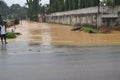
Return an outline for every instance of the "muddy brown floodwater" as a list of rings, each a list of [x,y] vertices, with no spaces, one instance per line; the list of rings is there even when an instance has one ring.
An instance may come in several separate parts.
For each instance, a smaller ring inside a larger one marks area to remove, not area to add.
[[[92,34],[84,32],[76,31],[71,31],[72,26],[56,24],[44,23],[39,23],[27,21],[23,21],[22,24],[21,26],[21,24],[16,26],[16,30],[14,31],[19,32],[23,35],[18,36],[16,39],[8,40],[11,41],[24,41],[37,42],[41,44],[42,45],[79,45],[79,46],[83,45],[87,46],[86,45],[90,46],[88,45],[120,45],[120,31],[115,31],[109,34]]]

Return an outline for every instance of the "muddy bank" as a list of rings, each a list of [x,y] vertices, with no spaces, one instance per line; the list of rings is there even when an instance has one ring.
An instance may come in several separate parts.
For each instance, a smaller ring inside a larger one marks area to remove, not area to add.
[[[92,34],[80,31],[71,31],[72,26],[64,25],[55,24],[43,23],[39,23],[33,22],[23,21],[22,26],[21,24],[16,26],[16,30],[14,31],[19,32],[23,35],[18,36],[16,39],[8,40],[11,41],[33,41],[38,42],[44,45],[120,45],[120,31],[113,31],[112,33],[106,34]]]

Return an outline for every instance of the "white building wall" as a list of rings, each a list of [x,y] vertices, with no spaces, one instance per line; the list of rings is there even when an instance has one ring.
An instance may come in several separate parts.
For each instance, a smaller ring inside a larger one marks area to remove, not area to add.
[[[109,16],[109,14],[112,15],[110,14],[114,15],[118,15],[118,12],[120,12],[120,6],[118,6],[113,8],[107,7],[100,7],[100,14],[98,14],[98,7],[93,7],[81,9],[69,11],[61,12],[53,13],[49,15],[46,16],[47,19],[46,20],[45,18],[46,22],[58,23],[63,24],[74,25],[78,23],[82,25],[83,24],[91,24],[95,26],[99,27],[103,25],[102,22],[102,20],[103,16]],[[108,14],[107,15],[103,15],[103,12],[104,13]]]

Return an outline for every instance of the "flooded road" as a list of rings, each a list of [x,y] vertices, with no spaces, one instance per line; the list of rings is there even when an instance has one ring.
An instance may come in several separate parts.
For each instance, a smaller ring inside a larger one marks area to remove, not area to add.
[[[22,35],[19,36],[15,39],[10,39],[8,40],[8,44],[3,46],[0,46],[0,80],[120,80],[120,32],[114,32],[111,34],[91,34],[83,32],[74,32],[70,31],[71,27],[72,26],[53,24],[43,23],[39,23],[24,21],[22,25],[15,26],[17,27],[16,32],[20,32]]]
[[[81,46],[85,45],[83,46],[96,45],[120,45],[120,33],[119,31],[113,32],[109,34],[90,34],[85,32],[75,31],[71,31],[72,26],[62,25],[57,24],[41,23],[31,22],[23,21],[23,24],[22,25],[18,25],[16,31],[21,33],[23,35],[18,36],[15,40],[16,41],[34,41],[32,42],[36,41],[44,45],[74,45]]]

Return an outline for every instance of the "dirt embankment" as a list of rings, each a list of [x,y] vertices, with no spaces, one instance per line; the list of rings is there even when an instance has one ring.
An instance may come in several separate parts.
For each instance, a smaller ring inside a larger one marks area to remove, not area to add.
[[[100,29],[101,31],[106,33],[109,32],[116,31],[120,31],[120,26],[109,26],[107,27],[101,27]]]

